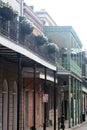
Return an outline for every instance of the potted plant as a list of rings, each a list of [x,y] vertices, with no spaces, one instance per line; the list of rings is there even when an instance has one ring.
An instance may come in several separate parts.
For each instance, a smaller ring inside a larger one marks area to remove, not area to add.
[[[3,19],[8,21],[11,20],[9,21],[13,20],[16,16],[17,17],[18,14],[16,10],[15,12],[12,8],[8,3],[9,2],[6,3],[1,1],[0,4],[0,15],[2,19],[3,17]]]
[[[36,47],[36,36],[32,33],[25,38],[25,42],[26,46],[34,50]]]
[[[49,53],[54,53],[59,51],[59,49],[57,45],[58,44],[53,43],[49,43],[48,45],[47,43],[47,48]]]
[[[19,19],[20,19],[19,29],[20,31],[19,35],[20,33],[20,38],[21,42],[24,42],[25,38],[26,35],[30,35],[33,31],[33,26],[29,23],[25,17],[21,17],[20,15]]]
[[[31,34],[33,30],[33,26],[27,21],[25,17],[21,17],[20,23],[21,31],[22,33],[26,35]]]
[[[19,13],[15,10],[13,10],[13,19],[17,18],[18,14]]]
[[[37,35],[36,38],[37,46],[40,46],[48,43],[48,41],[47,37],[46,37],[43,35]]]

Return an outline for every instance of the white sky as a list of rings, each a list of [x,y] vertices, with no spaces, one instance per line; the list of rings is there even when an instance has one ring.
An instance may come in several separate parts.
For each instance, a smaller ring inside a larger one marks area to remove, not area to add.
[[[77,34],[82,43],[85,49],[86,48],[87,50],[87,0],[24,0],[28,5],[32,5],[34,6],[34,10],[36,11],[41,9],[45,9],[54,20],[60,27],[60,25],[63,26],[72,26]]]

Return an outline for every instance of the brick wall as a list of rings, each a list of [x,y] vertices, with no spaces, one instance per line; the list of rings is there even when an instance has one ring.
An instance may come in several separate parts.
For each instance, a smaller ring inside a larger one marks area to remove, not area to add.
[[[33,125],[33,82],[34,82],[32,78],[24,78],[24,127],[26,130],[26,115],[27,117],[26,109],[26,105],[27,107],[26,102],[26,91],[28,91],[28,99],[29,97],[28,102],[28,126],[30,129]],[[36,84],[36,99],[35,97],[36,101],[36,109],[35,107],[36,115],[36,128],[38,128],[42,123],[43,125],[43,118],[41,120],[42,120],[40,125],[40,114],[41,114],[42,118],[43,117],[43,109],[42,111],[42,113],[40,113],[40,89],[40,84],[42,84],[42,82],[40,79],[38,84],[38,81]],[[41,108],[42,110],[43,108]]]

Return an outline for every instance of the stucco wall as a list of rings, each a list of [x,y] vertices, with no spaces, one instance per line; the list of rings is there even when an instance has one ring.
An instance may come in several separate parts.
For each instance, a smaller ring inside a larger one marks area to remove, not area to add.
[[[10,130],[15,130],[17,127],[17,76],[18,78],[17,73],[17,65],[10,62],[2,59],[1,57],[0,60],[0,130],[4,129],[7,130],[7,127]],[[20,126],[21,130],[22,130],[23,123],[22,120],[22,114],[20,114],[20,120],[21,118],[20,123],[21,121]]]

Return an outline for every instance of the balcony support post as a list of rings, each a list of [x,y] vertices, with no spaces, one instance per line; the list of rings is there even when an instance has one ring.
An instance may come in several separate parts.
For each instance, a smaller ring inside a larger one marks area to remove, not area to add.
[[[36,130],[36,63],[34,61],[34,78],[33,91],[33,125],[32,130]]]
[[[46,130],[46,102],[44,102],[44,123],[43,130]],[[44,83],[44,94],[46,94],[46,83],[47,85],[46,80],[46,75],[47,71],[45,66],[44,69],[45,78]]]
[[[80,124],[80,104],[79,106],[80,102],[80,92],[79,94],[80,90],[79,92],[80,88],[79,90],[80,86],[79,81],[78,82],[78,124]]]
[[[56,130],[56,71],[54,71],[54,130]]]
[[[69,120],[69,128],[71,128],[71,76],[69,76],[69,99],[68,104],[69,108],[68,106],[68,110],[69,116],[68,114]]]
[[[80,119],[82,123],[82,83],[80,81],[80,109],[81,107],[80,114]]]
[[[74,78],[72,78],[72,126],[74,126]]]
[[[19,128],[20,120],[20,116],[22,111],[19,110],[23,110],[21,108],[22,103],[21,105],[22,101],[21,103],[22,99],[22,68],[21,63],[22,59],[21,54],[18,54],[18,85],[17,89],[18,87],[17,94],[17,130],[21,129]]]
[[[78,111],[76,110],[78,110],[77,105],[77,79],[76,82],[76,89],[75,93],[76,95],[75,108],[75,125],[77,125],[77,115]]]

